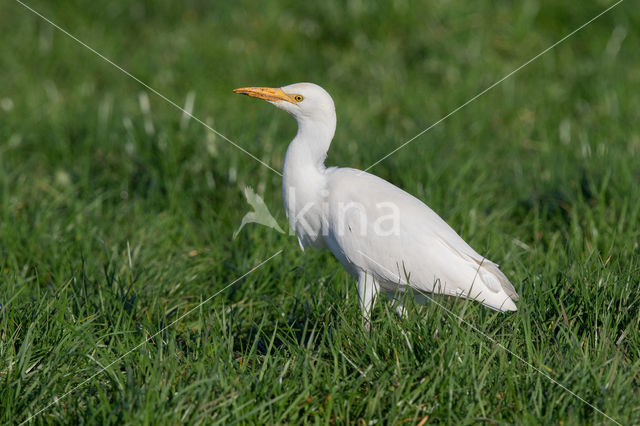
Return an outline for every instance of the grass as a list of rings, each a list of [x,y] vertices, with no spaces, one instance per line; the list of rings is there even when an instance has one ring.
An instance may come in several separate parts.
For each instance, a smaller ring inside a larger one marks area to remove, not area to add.
[[[294,237],[249,224],[234,241],[231,237],[249,207],[241,193],[246,184],[256,188],[283,227],[280,178],[13,1],[0,4],[0,305],[0,422],[137,424],[142,423],[420,423],[606,423],[610,420],[548,379],[556,380],[621,424],[640,423],[640,180],[639,15],[631,2],[625,2],[371,170],[425,200],[475,248],[500,264],[522,296],[517,314],[499,315],[470,302],[437,299],[465,322],[433,303],[410,308],[409,318],[400,320],[384,303],[376,307],[371,334],[362,327],[355,285],[329,253],[300,251]],[[231,94],[232,87],[313,81],[328,89],[336,101],[339,124],[327,164],[365,168],[607,7],[611,2],[427,2],[271,2],[266,6],[254,2],[148,1],[47,2],[34,0],[27,3],[180,105],[194,98],[193,113],[276,169],[281,169],[286,145],[296,131],[293,120],[270,106]],[[227,289],[223,288],[281,249],[280,254]],[[480,329],[530,366],[468,326]]]

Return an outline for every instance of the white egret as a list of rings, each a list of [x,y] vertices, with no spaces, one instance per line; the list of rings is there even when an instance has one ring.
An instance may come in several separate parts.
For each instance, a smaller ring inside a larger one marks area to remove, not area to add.
[[[423,202],[390,183],[371,174],[352,168],[325,167],[324,162],[336,128],[336,114],[332,98],[323,88],[311,83],[299,83],[279,88],[255,87],[237,88],[234,92],[266,100],[294,116],[298,124],[297,134],[287,149],[283,171],[283,195],[286,214],[303,250],[307,247],[328,248],[349,273],[357,279],[361,308],[368,327],[372,307],[379,292],[386,293],[395,303],[400,314],[405,310],[395,296],[409,289],[476,300],[493,309],[504,312],[517,310],[515,303],[519,298],[513,286],[496,265],[476,252],[443,220]]]

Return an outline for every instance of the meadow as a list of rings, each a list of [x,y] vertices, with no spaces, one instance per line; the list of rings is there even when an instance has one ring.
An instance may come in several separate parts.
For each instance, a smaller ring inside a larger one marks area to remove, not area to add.
[[[329,252],[301,251],[294,236],[251,223],[231,238],[250,207],[242,192],[249,185],[262,197],[282,228],[288,230],[281,199],[281,177],[227,141],[221,134],[279,172],[296,127],[293,118],[269,105],[231,93],[240,86],[279,86],[306,80],[322,85],[334,97],[339,123],[326,165],[367,168],[609,7],[613,1],[562,2],[527,0],[522,2],[406,1],[249,2],[167,1],[63,1],[25,0],[27,4],[118,65],[120,70],[13,0],[0,3],[0,423],[171,424],[293,423],[351,424],[639,424],[640,410],[640,14],[635,4],[626,0],[456,112],[370,170],[424,200],[477,250],[501,265],[521,296],[516,313],[499,314],[474,303],[441,297],[423,306],[410,304],[407,318],[398,318],[388,304],[377,304],[370,333],[363,328],[355,283]],[[165,100],[189,111],[199,122]]]

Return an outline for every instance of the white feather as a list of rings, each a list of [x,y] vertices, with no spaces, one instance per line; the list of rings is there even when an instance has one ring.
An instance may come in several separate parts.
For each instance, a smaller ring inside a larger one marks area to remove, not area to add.
[[[240,92],[263,98],[294,115],[298,123],[298,133],[287,150],[283,172],[283,196],[288,219],[299,240],[301,247],[329,248],[349,273],[358,279],[363,313],[367,319],[379,290],[391,296],[396,292],[412,289],[419,293],[438,293],[474,299],[493,309],[501,311],[515,311],[518,298],[514,288],[496,264],[486,259],[469,246],[451,227],[423,202],[392,184],[368,173],[349,168],[325,168],[324,161],[336,128],[336,118],[333,100],[324,89],[312,83],[300,83],[280,88],[283,93],[281,100],[273,89],[236,89]],[[393,232],[386,232],[381,225],[392,216]],[[286,99],[299,99],[293,102]]]

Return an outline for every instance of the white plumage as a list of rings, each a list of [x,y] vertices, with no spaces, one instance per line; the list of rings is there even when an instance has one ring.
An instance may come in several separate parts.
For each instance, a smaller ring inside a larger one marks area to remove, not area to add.
[[[350,168],[325,168],[324,161],[336,128],[336,115],[332,98],[324,89],[312,83],[297,83],[277,89],[260,87],[238,88],[235,92],[263,99],[292,114],[298,122],[298,132],[288,148],[283,169],[283,195],[286,213],[303,249],[307,247],[326,248],[330,250],[350,274],[357,278],[362,311],[368,324],[371,309],[379,292],[385,293],[397,304],[399,314],[404,311],[396,296],[410,287],[420,293],[437,293],[477,300],[490,308],[501,311],[515,311],[518,297],[513,286],[496,265],[477,253],[444,221],[423,202],[390,183],[366,172]]]

